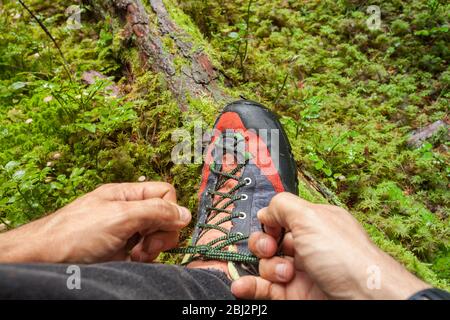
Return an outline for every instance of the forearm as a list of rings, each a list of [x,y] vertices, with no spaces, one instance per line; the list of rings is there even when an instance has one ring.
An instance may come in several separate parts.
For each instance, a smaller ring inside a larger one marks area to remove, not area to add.
[[[40,240],[41,238],[36,234],[35,225],[41,225],[39,220],[23,226],[19,228],[6,232],[0,234],[0,263],[14,263],[37,262],[47,262],[46,255],[45,244]]]

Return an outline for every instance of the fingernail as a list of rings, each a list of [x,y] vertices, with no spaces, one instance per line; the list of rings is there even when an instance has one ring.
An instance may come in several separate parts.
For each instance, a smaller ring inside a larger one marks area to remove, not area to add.
[[[280,280],[285,280],[286,278],[287,269],[287,265],[285,264],[277,264],[275,268],[275,272],[277,276]]]
[[[191,216],[190,212],[187,208],[180,206],[178,206],[178,208],[180,215],[180,219],[185,222],[189,222],[191,218]]]
[[[156,252],[162,249],[164,245],[164,242],[162,240],[158,239],[155,239],[151,240],[148,250],[150,252]]]
[[[259,239],[257,243],[257,247],[260,253],[266,253],[267,249],[268,243],[267,239],[263,238]]]
[[[260,221],[262,213],[262,209],[260,209],[257,213],[257,217]]]

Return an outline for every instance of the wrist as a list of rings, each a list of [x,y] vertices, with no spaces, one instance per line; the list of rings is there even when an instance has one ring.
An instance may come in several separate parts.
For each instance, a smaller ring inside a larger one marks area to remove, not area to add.
[[[380,274],[373,276],[378,276],[379,282],[374,285],[369,285],[369,281],[366,282],[365,291],[365,299],[390,300],[406,300],[417,292],[431,287],[431,286],[418,278],[408,271],[405,267],[395,260],[389,255],[379,250],[379,259],[376,260],[380,262],[374,269]]]
[[[40,241],[40,237],[35,237],[32,228],[28,227],[34,223],[30,223],[30,224],[4,233],[0,233],[0,263],[14,263],[37,262],[50,262],[45,255],[45,245]]]
[[[19,244],[18,238],[14,236],[16,230],[13,230],[8,232],[0,234],[0,263],[19,263],[28,261],[27,256],[23,249]]]

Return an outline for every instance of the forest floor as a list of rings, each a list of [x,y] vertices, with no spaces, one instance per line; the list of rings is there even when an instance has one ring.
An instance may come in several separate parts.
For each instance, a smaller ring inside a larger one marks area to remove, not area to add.
[[[448,125],[450,70],[448,66],[449,50],[448,14],[450,5],[437,1],[373,1],[369,4],[381,7],[381,26],[371,31],[366,22],[374,17],[366,11],[368,4],[364,1],[296,1],[284,0],[184,1],[166,0],[166,5],[174,21],[191,35],[199,48],[207,52],[220,72],[223,88],[237,98],[241,96],[261,102],[279,114],[290,139],[297,162],[332,192],[363,224],[376,243],[429,283],[448,289],[450,280],[449,223],[450,179]],[[66,10],[73,2],[31,0],[26,2],[56,40],[67,62],[63,62],[55,46],[43,30],[16,1],[6,2],[0,8],[0,227],[12,228],[56,210],[102,183],[143,180],[165,180],[176,186],[180,202],[195,211],[201,164],[173,164],[170,158],[175,143],[170,135],[181,126],[193,130],[185,119],[195,114],[205,120],[205,128],[211,125],[222,107],[206,99],[192,99],[187,112],[182,112],[160,75],[142,68],[137,50],[125,42],[112,16],[98,21],[90,6],[84,6],[81,15],[81,29],[68,26]],[[408,142],[410,135],[438,121],[442,128],[416,146]],[[91,82],[86,73],[94,70],[108,77]],[[161,260],[173,262],[173,257],[163,256]],[[300,186],[299,194],[308,197]],[[170,51],[171,44],[169,39],[165,45]],[[188,239],[188,229],[182,239]]]

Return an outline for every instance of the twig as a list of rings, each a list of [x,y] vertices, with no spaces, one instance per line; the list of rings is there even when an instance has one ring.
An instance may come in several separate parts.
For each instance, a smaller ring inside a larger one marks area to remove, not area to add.
[[[240,60],[241,64],[241,71],[243,74],[243,75],[244,81],[246,77],[245,76],[244,64],[247,58],[248,48],[249,39],[248,41],[249,32],[250,14],[251,5],[253,0],[249,0],[248,6],[247,9],[246,24],[245,43],[244,54],[242,55]]]
[[[69,64],[68,63],[63,54],[58,44],[55,39],[47,28],[34,14],[22,0],[18,0],[19,2],[33,18],[39,25],[46,34],[51,40],[57,49],[63,61],[63,66],[69,78],[70,82],[72,82],[72,78],[67,66]]]
[[[274,105],[276,105],[280,96],[282,91],[284,90],[289,74],[287,73],[284,79],[282,86],[278,92],[274,102]]]
[[[33,207],[30,203],[25,195],[24,195],[19,186],[19,184],[17,184],[16,187],[16,189],[32,212],[34,212],[34,208]],[[31,219],[31,216],[25,211],[24,210],[24,215],[29,219]]]

